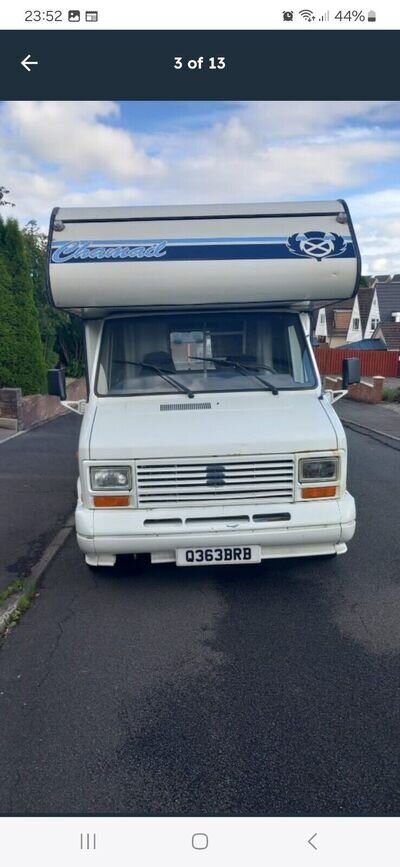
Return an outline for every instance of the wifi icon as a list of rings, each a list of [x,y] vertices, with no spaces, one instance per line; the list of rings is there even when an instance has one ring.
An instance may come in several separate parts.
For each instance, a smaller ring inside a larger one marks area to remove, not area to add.
[[[299,13],[303,18],[305,20],[309,22],[310,22],[316,19],[315,18],[314,13],[310,10],[303,9]]]

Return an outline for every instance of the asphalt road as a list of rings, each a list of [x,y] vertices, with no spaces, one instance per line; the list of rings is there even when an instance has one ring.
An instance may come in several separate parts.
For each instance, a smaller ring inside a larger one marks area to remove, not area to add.
[[[38,561],[47,544],[51,541],[75,507],[77,467],[76,453],[81,418],[76,414],[71,413],[0,444],[0,591],[5,589],[11,582],[28,574],[32,565]]]
[[[350,489],[358,500],[358,530],[349,552],[335,561],[290,560],[249,567],[178,569],[169,565],[134,569],[130,561],[94,576],[83,563],[72,536],[48,569],[34,604],[0,649],[0,814],[154,814],[391,815],[400,812],[399,756],[400,644],[400,452],[350,430]]]

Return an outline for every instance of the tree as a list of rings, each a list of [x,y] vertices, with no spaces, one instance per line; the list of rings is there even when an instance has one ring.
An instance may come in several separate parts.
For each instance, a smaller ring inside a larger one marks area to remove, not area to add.
[[[36,222],[32,220],[23,228],[23,235],[30,273],[33,284],[35,302],[38,312],[40,332],[46,368],[53,367],[59,362],[67,368],[67,373],[71,376],[81,376],[84,371],[84,353],[81,323],[66,313],[57,310],[49,303],[46,285],[45,269],[47,246],[47,236],[41,232]]]
[[[32,220],[22,230],[29,270],[33,286],[34,299],[38,315],[39,328],[46,368],[54,367],[59,359],[55,350],[57,330],[60,324],[60,314],[49,304],[46,286],[45,265],[46,260],[47,238],[45,234],[41,232],[36,221]]]
[[[7,202],[6,196],[9,195],[10,191],[4,187],[5,186],[0,185],[0,206],[4,206],[9,205],[7,206],[15,207],[15,203],[8,201]]]
[[[59,313],[58,318],[56,342],[56,349],[59,355],[61,364],[65,366],[69,375],[73,377],[79,377],[83,375],[85,369],[83,337],[81,320],[67,313]]]
[[[0,256],[6,264],[6,269],[11,281],[11,287],[12,299],[9,322],[12,333],[12,343],[9,364],[11,379],[7,385],[21,388],[26,395],[43,391],[45,386],[45,367],[39,329],[38,315],[35,305],[32,280],[30,276],[23,235],[15,219],[0,223]]]
[[[14,331],[12,323],[15,321],[15,308],[12,290],[12,281],[3,257],[0,256],[0,387],[9,386],[15,384],[17,372],[15,368],[14,345]]]

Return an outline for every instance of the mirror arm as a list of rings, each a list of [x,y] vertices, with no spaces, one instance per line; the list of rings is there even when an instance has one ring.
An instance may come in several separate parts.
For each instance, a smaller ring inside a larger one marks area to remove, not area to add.
[[[79,415],[84,415],[85,409],[87,404],[85,400],[72,401],[66,400],[60,400],[61,404],[70,411],[74,412]]]

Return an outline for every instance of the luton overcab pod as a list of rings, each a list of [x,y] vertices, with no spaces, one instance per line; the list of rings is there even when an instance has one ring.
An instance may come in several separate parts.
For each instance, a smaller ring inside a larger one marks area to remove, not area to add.
[[[342,201],[312,203],[179,207],[55,209],[51,219],[49,253],[49,286],[55,307],[80,310],[84,316],[96,315],[96,308],[108,309],[186,307],[217,305],[252,305],[289,304],[304,309],[348,298],[355,293],[358,281],[359,259],[356,241],[347,208]]]

